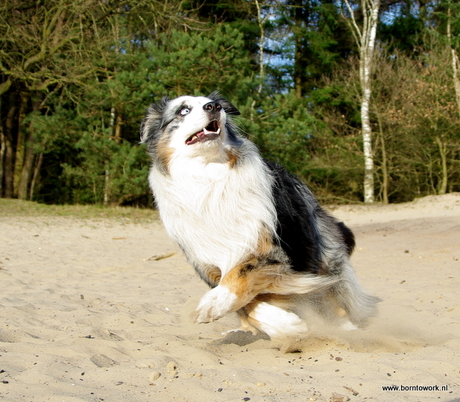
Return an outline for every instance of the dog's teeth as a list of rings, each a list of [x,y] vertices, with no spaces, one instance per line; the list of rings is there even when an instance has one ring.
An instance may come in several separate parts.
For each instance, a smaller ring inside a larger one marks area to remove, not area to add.
[[[218,130],[214,132],[215,131],[210,131],[205,128],[204,127],[203,131],[205,135],[212,134],[220,134],[220,130],[221,131],[219,127]]]

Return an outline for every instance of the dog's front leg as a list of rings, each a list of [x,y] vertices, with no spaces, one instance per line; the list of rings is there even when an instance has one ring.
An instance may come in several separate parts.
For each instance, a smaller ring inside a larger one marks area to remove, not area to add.
[[[260,261],[256,258],[252,258],[246,262],[238,265],[222,278],[218,286],[207,292],[201,300],[195,312],[195,321],[201,323],[206,323],[214,321],[229,313],[236,311],[250,302],[261,290],[261,289],[267,285],[260,280]]]
[[[219,284],[218,286],[207,292],[202,298],[194,314],[196,323],[208,323],[216,320],[222,317],[228,313],[237,310],[234,306],[239,304],[237,295],[231,291],[228,287]]]

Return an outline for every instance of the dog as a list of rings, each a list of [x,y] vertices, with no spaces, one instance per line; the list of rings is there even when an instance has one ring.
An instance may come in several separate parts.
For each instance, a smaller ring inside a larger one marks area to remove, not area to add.
[[[240,134],[231,117],[240,114],[236,107],[216,92],[206,97],[182,96],[171,100],[166,97],[149,107],[141,126],[141,143],[146,143],[152,162],[148,180],[161,218],[168,234],[181,248],[189,261],[199,275],[211,288],[201,299],[194,314],[197,323],[209,323],[235,311],[241,317],[241,329],[255,333],[263,332],[272,339],[304,336],[308,329],[303,314],[306,304],[314,305],[321,315],[349,330],[364,326],[370,317],[375,315],[378,298],[367,293],[360,287],[350,262],[350,256],[356,243],[352,231],[325,211],[304,183],[277,164],[264,160],[255,145]]]

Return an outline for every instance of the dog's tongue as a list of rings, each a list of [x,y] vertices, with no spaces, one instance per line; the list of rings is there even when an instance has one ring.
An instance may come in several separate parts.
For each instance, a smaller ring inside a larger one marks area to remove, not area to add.
[[[220,132],[220,128],[216,131],[210,131],[205,128],[203,130],[194,134],[187,142],[188,145],[195,143],[211,137],[212,136],[219,136]]]

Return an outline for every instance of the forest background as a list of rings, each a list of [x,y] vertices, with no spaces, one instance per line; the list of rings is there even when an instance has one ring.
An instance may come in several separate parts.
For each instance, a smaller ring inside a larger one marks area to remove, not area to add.
[[[139,126],[148,105],[164,96],[206,95],[217,89],[243,112],[236,122],[243,133],[258,145],[264,157],[281,163],[307,183],[321,201],[331,203],[360,202],[364,196],[364,162],[361,106],[363,90],[360,79],[360,40],[356,33],[364,30],[370,5],[380,6],[370,74],[372,88],[369,110],[369,123],[372,130],[373,194],[378,202],[402,202],[426,195],[460,191],[460,92],[458,51],[460,47],[460,4],[454,0],[105,0],[7,0],[0,4],[0,196],[58,204],[66,203],[151,206],[147,177],[150,162],[144,147],[139,144]]]

